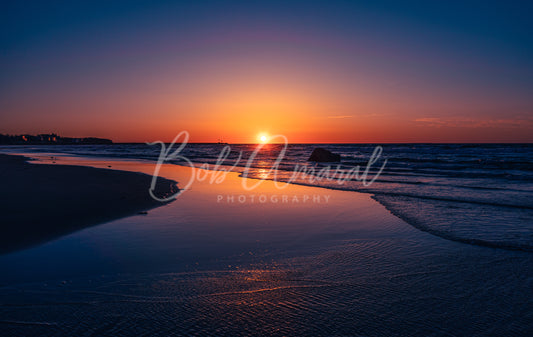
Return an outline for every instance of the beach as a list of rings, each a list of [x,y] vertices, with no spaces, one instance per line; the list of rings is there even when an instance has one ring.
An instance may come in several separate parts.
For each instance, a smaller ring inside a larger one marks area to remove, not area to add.
[[[4,253],[41,243],[83,228],[146,211],[161,204],[149,196],[147,192],[151,179],[150,175],[128,172],[120,172],[106,168],[99,169],[77,166],[54,165],[55,159],[51,155],[48,165],[32,165],[27,162],[28,158],[20,156],[11,156],[0,154],[0,175],[2,190],[0,197],[0,221],[3,225],[0,240],[0,253]],[[165,179],[159,179],[156,193],[162,196],[177,192],[176,183]]]
[[[421,337],[533,336],[533,1],[460,2],[326,1],[38,1],[2,1],[0,97],[0,336],[228,336]]]
[[[526,335],[533,331],[532,256],[531,252],[506,250],[451,241],[416,229],[392,214],[368,194],[294,185],[279,190],[273,181],[264,181],[253,191],[244,191],[240,173],[208,171],[164,163],[159,176],[182,185],[192,177],[200,177],[174,201],[139,215],[138,210],[152,207],[141,203],[110,221],[65,235],[40,245],[0,256],[0,331],[2,335],[159,335],[166,336],[213,335],[394,336]],[[40,164],[24,164],[62,171],[61,177],[68,177],[67,170],[84,170],[83,178],[90,181],[94,168],[134,172],[152,175],[154,162],[61,156],[54,159],[47,155],[33,155]],[[214,174],[225,175],[221,183],[211,183],[209,177]],[[138,181],[135,188],[147,192],[149,181]],[[247,179],[249,185],[258,179]]]

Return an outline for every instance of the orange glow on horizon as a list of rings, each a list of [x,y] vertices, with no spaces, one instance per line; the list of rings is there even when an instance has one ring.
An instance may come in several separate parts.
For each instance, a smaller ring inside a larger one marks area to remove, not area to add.
[[[151,142],[159,140],[169,142],[181,131],[190,132],[190,142],[215,143],[221,139],[229,143],[266,143],[258,137],[264,134],[268,141],[269,135],[265,133],[285,135],[290,143],[373,143],[472,142],[530,142],[533,123],[530,117],[502,118],[487,116],[477,116],[466,109],[468,101],[442,99],[433,101],[426,97],[416,100],[406,99],[415,95],[408,90],[396,93],[381,92],[379,88],[365,88],[349,82],[335,81],[320,70],[310,69],[287,62],[276,71],[258,70],[250,75],[240,68],[225,64],[220,65],[225,71],[214,69],[208,74],[198,73],[193,81],[177,86],[169,80],[158,83],[163,93],[145,91],[142,87],[113,92],[109,91],[95,92],[98,99],[86,98],[75,92],[55,92],[46,97],[26,102],[12,111],[22,118],[5,125],[4,133],[19,134],[55,133],[67,137],[98,137],[111,139],[115,142]],[[488,106],[495,103],[489,101],[481,103],[479,109]],[[311,81],[314,75],[322,81]]]

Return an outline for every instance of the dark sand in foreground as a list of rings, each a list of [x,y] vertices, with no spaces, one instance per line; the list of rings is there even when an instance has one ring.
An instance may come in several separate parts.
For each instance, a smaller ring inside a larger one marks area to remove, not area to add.
[[[164,204],[151,198],[148,191],[153,176],[140,173],[76,166],[60,165],[29,164],[26,157],[0,154],[0,178],[2,189],[0,197],[0,221],[2,225],[0,239],[0,254],[9,252],[44,242],[83,228],[127,216],[159,206]],[[177,192],[176,182],[159,177],[155,195],[168,195]]]

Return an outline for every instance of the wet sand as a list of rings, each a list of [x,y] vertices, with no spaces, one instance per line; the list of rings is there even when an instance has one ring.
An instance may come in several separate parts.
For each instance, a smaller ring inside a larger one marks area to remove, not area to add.
[[[238,173],[229,173],[223,183],[211,184],[208,179],[195,183],[174,202],[150,211],[147,216],[136,215],[82,230],[41,246],[0,257],[0,331],[5,335],[150,335],[173,336],[209,335],[248,336],[474,336],[506,335],[527,336],[533,330],[532,253],[509,251],[454,242],[419,231],[393,215],[366,194],[292,185],[282,191],[271,182],[266,180],[254,191],[244,191]],[[95,159],[61,158],[62,163],[114,168],[150,174],[155,164],[144,162],[108,162]],[[160,175],[184,183],[195,170],[173,165],[163,165]],[[329,196],[328,202],[313,202],[314,195]],[[288,195],[291,202],[283,203],[279,195]]]
[[[26,157],[0,154],[0,179],[2,190],[0,197],[0,221],[2,225],[0,239],[0,254],[35,245],[86,227],[91,226],[141,212],[164,204],[149,197],[148,190],[152,177],[146,174],[99,168],[50,164],[46,165],[29,164]],[[166,179],[159,179],[156,192],[165,195],[177,190],[176,183]]]

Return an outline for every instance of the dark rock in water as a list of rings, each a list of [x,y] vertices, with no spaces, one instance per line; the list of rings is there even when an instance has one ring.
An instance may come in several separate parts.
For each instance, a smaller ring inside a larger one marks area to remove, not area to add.
[[[321,148],[315,148],[312,153],[308,160],[308,161],[321,162],[340,162],[341,160],[341,156],[337,154],[335,154],[328,150]]]

